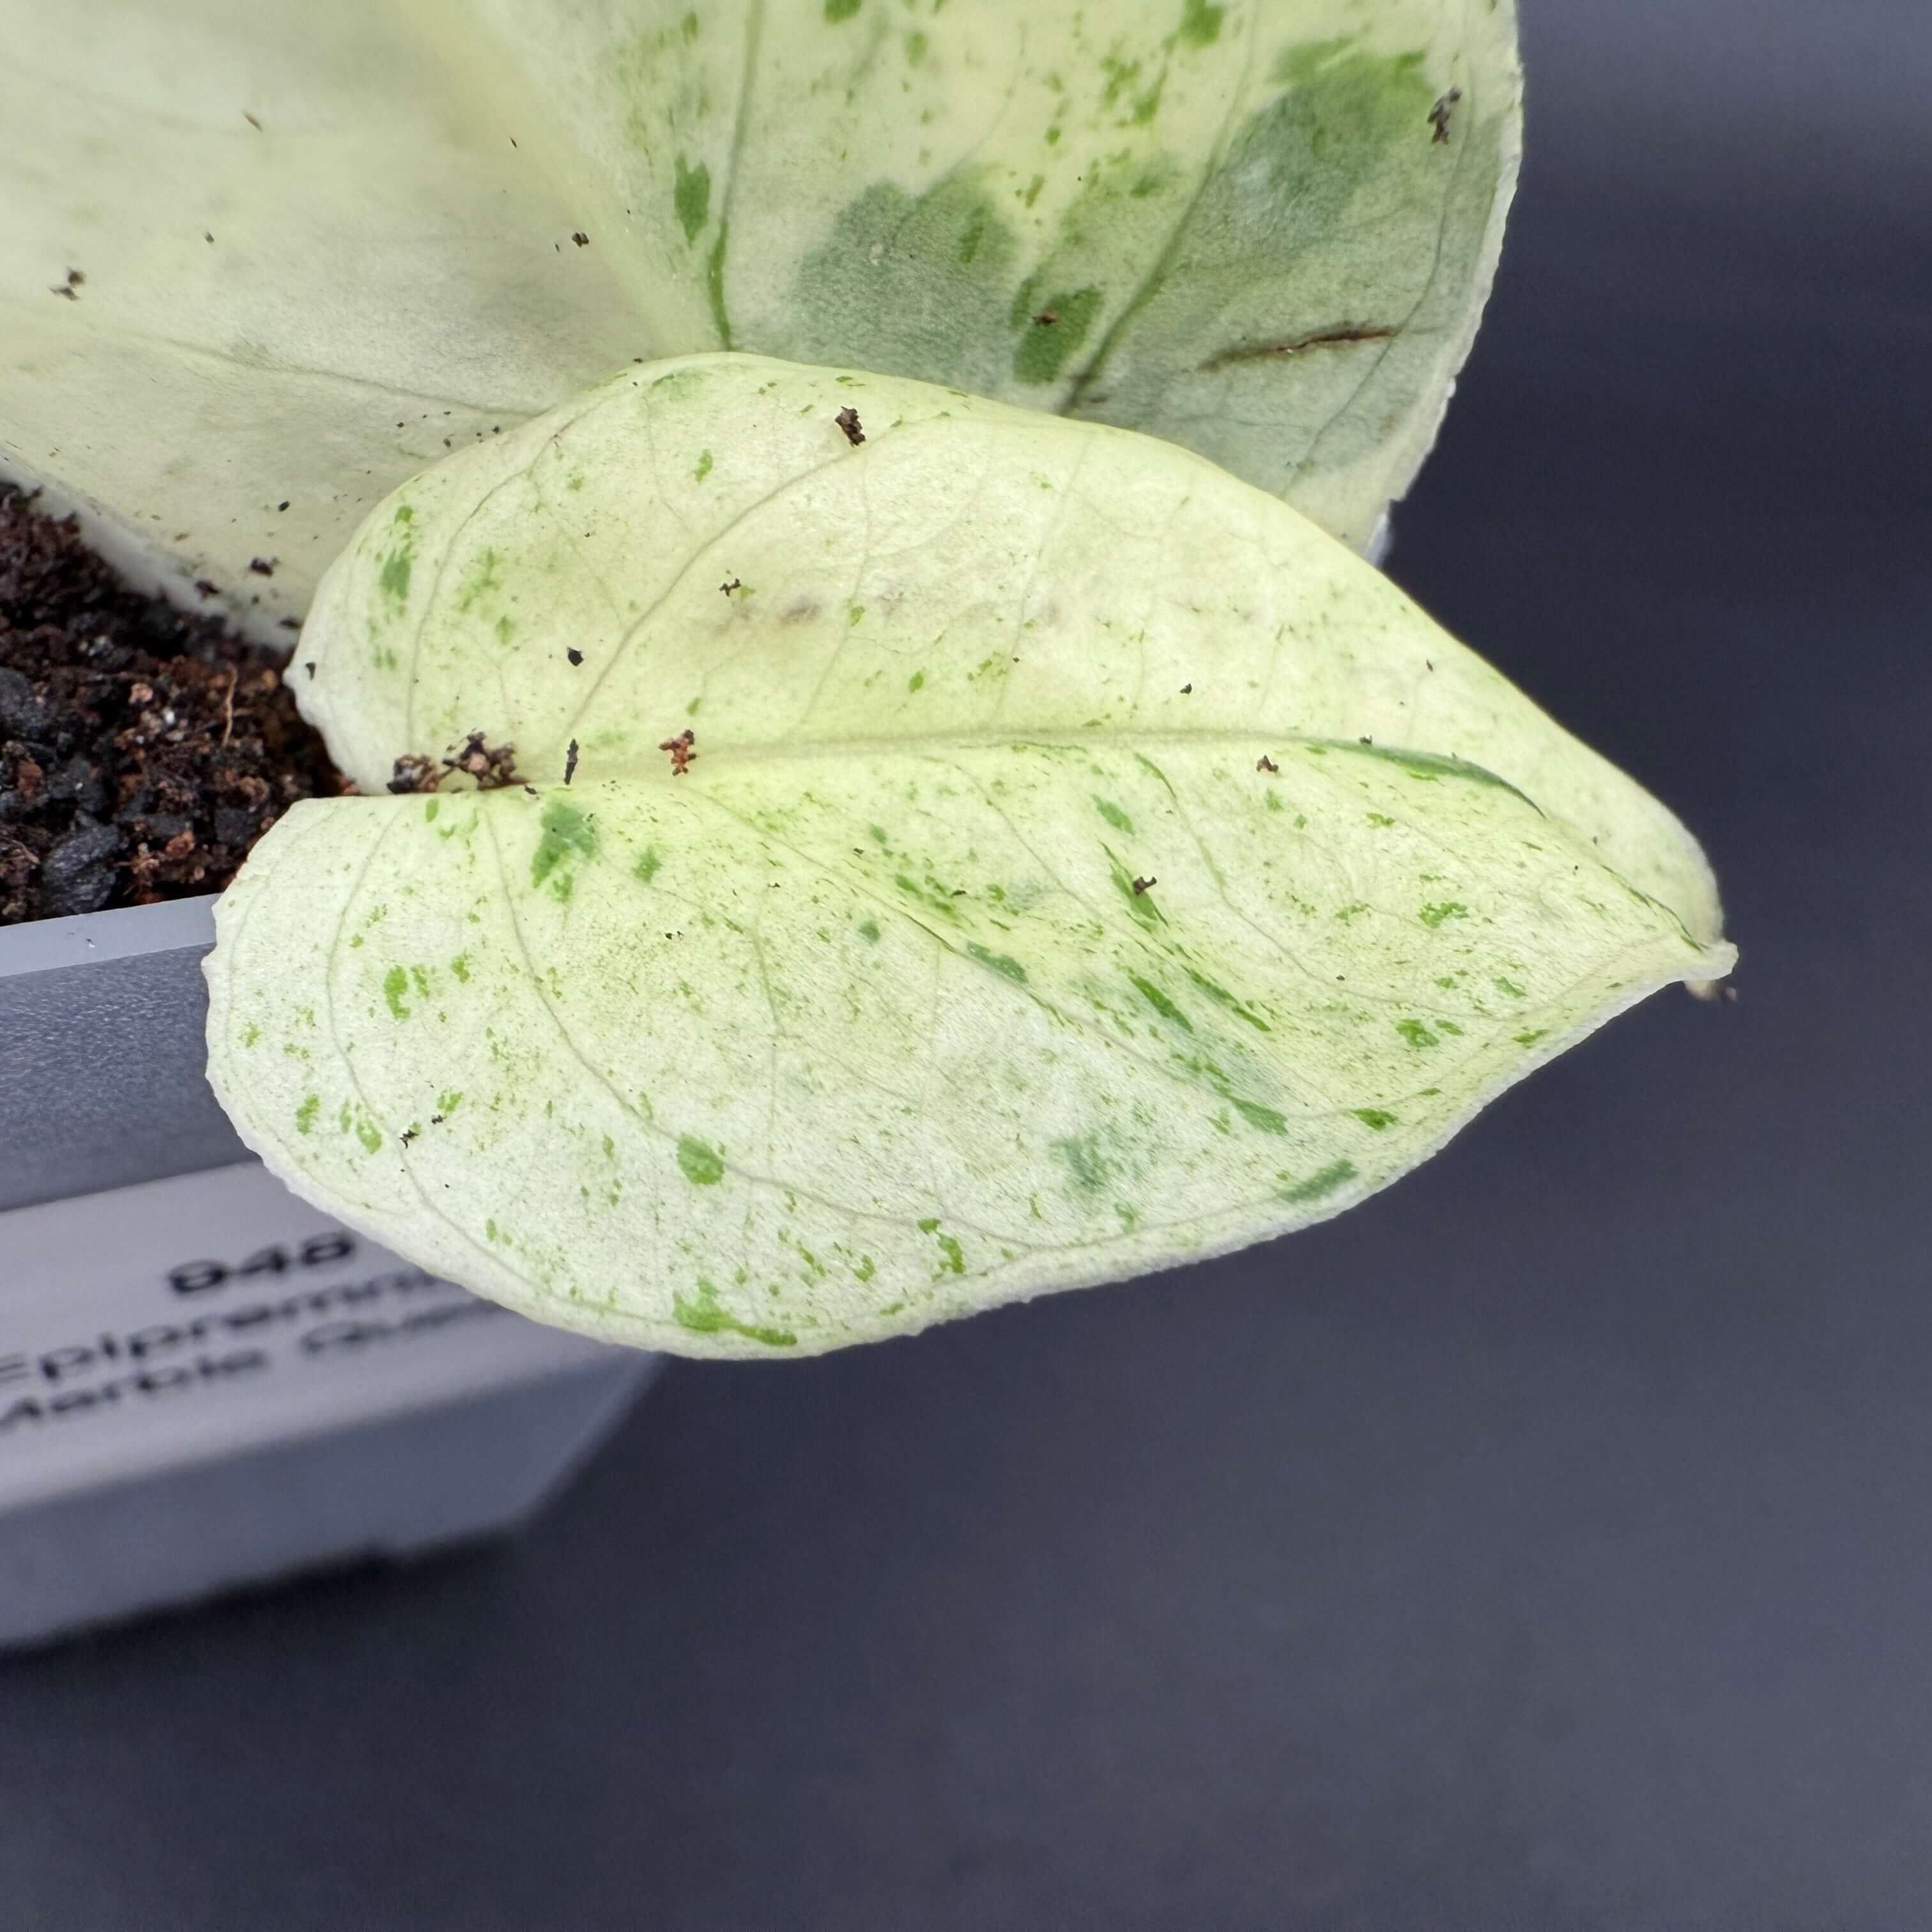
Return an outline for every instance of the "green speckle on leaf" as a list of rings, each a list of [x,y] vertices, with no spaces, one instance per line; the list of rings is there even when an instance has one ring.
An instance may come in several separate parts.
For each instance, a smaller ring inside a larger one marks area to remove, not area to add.
[[[824,0],[824,17],[827,22],[835,24],[840,23],[854,17],[860,10],[862,0]]]
[[[1260,1130],[1277,1135],[1286,1135],[1288,1122],[1279,1111],[1235,1096],[1230,1096],[1233,1106],[1251,1125]]]
[[[1534,1029],[1520,1032],[1513,1036],[1515,1043],[1526,1047],[1533,1044],[1545,1036],[1547,1029]]]
[[[356,1130],[357,1138],[367,1152],[372,1154],[378,1151],[382,1144],[383,1136],[374,1120],[364,1116],[359,1119]]]
[[[661,858],[655,846],[646,846],[639,854],[633,866],[633,876],[641,883],[648,884],[654,878],[660,868]]]
[[[1013,356],[1013,379],[1024,386],[1042,386],[1056,380],[1065,362],[1083,344],[1102,304],[1102,291],[1091,286],[1051,295],[1039,310],[1027,313],[1018,324],[1022,331]],[[1051,315],[1052,322],[1042,322],[1035,317]]]
[[[1094,795],[1093,802],[1103,820],[1117,830],[1131,834],[1135,830],[1132,820],[1124,810],[1111,801]]]
[[[960,1244],[956,1238],[948,1234],[939,1234],[934,1237],[944,1258],[939,1272],[942,1274],[948,1272],[956,1274],[963,1274],[964,1271],[963,1254]]]
[[[1373,1131],[1382,1131],[1396,1124],[1396,1117],[1389,1112],[1374,1108],[1364,1108],[1350,1110],[1354,1117]]]
[[[696,1186],[711,1186],[720,1182],[726,1169],[723,1156],[707,1142],[686,1133],[680,1136],[676,1150],[676,1162],[687,1180]]]
[[[1492,982],[1496,990],[1508,998],[1520,1000],[1526,997],[1526,989],[1507,977],[1498,976],[1493,977]]]
[[[713,467],[712,452],[707,448],[700,452],[693,472],[694,481],[701,482],[708,476]]]
[[[460,1104],[464,1097],[460,1089],[445,1089],[438,1094],[436,1110],[446,1119]]]
[[[392,1016],[399,1022],[409,1018],[410,1009],[405,1003],[405,998],[409,988],[409,976],[401,965],[394,965],[386,973],[382,984],[383,995]]]
[[[877,943],[880,937],[880,929],[875,920],[868,917],[858,922],[857,930],[868,942]]]
[[[1419,1019],[1408,1018],[1394,1023],[1396,1030],[1412,1048],[1420,1049],[1432,1048],[1438,1043],[1436,1036]]]
[[[916,693],[922,688],[926,681],[923,670],[913,673],[908,680],[908,692]]]
[[[1456,902],[1444,902],[1425,906],[1420,909],[1418,916],[1423,923],[1431,929],[1438,928],[1447,920],[1466,920],[1469,916],[1467,907]]]
[[[320,1106],[320,1096],[311,1093],[305,1096],[296,1110],[295,1121],[298,1132],[306,1135],[313,1132]]]

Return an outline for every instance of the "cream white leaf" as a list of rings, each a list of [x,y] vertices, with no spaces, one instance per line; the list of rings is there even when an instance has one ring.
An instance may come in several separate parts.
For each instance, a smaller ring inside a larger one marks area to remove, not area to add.
[[[635,356],[734,347],[944,380],[1041,409],[1148,429],[1203,451],[1361,547],[1424,458],[1488,290],[1518,160],[1519,87],[1511,5],[1425,0],[1112,0],[1105,9],[1010,0],[928,10],[862,0],[777,8],[738,0],[345,0],[307,9],[220,0],[106,0],[82,8],[0,0],[8,58],[0,74],[0,466],[76,506],[123,564],[194,602],[201,583],[261,635],[305,610],[318,574],[378,496],[446,449],[506,430]]]
[[[1707,869],[1676,821],[1441,632],[1366,566],[1278,502],[1166,443],[892,380],[722,356],[637,370],[515,434],[452,458],[382,506],[326,582],[296,683],[370,790],[404,758],[440,759],[472,732],[514,754],[527,784],[302,805],[274,829],[220,906],[211,961],[210,1077],[246,1140],[301,1192],[418,1261],[530,1313],[620,1340],[700,1354],[796,1355],[1238,1246],[1338,1211],[1416,1165],[1502,1087],[1652,989],[1728,971]]]

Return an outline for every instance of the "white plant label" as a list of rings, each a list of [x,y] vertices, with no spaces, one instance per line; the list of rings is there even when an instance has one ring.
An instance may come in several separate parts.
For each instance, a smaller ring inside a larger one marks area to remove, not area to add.
[[[253,1162],[0,1214],[0,1509],[354,1424],[586,1365],[607,1352],[599,1344],[524,1319],[408,1263],[298,1199]]]

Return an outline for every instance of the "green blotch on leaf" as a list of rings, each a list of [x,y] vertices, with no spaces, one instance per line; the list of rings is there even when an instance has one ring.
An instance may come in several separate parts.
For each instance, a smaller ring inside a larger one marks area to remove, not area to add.
[[[1184,0],[1182,20],[1178,34],[1183,44],[1202,48],[1212,44],[1219,39],[1225,12],[1223,5],[1208,4],[1208,0]]]
[[[1262,1131],[1284,1136],[1287,1131],[1287,1124],[1284,1116],[1276,1110],[1231,1095],[1232,1103],[1250,1125]]]
[[[320,1105],[320,1096],[312,1094],[305,1096],[296,1110],[295,1120],[297,1132],[306,1135],[312,1132],[317,1117]]]
[[[356,1130],[357,1138],[366,1151],[371,1154],[379,1150],[382,1144],[383,1136],[373,1120],[364,1116],[358,1120]]]
[[[686,1133],[680,1137],[676,1150],[677,1164],[688,1180],[697,1186],[715,1185],[721,1180],[726,1168],[723,1156],[706,1142]]]
[[[406,543],[389,554],[381,566],[377,580],[380,590],[398,604],[406,602],[409,594],[412,568],[412,550]]]
[[[1264,1033],[1272,1031],[1268,1023],[1222,987],[1190,967],[1186,968],[1189,980],[1202,991],[1250,1025]]]
[[[1535,1029],[1524,1031],[1513,1036],[1515,1042],[1526,1048],[1545,1036],[1547,1029]]]
[[[1420,1020],[1412,1018],[1395,1022],[1395,1030],[1412,1048],[1418,1049],[1432,1048],[1438,1044],[1436,1036]]]
[[[462,1101],[463,1094],[460,1090],[449,1089],[442,1090],[437,1096],[436,1111],[446,1118],[455,1111]]]
[[[1496,976],[1492,982],[1496,990],[1508,998],[1520,1000],[1526,997],[1526,989],[1504,976]]]
[[[870,942],[876,943],[880,938],[880,929],[876,921],[869,917],[859,922],[857,928],[861,935]]]
[[[940,1234],[934,1238],[944,1257],[939,1272],[963,1275],[964,1268],[962,1250],[958,1240],[949,1234]]]
[[[598,848],[597,832],[586,813],[561,799],[553,799],[545,806],[542,818],[542,835],[532,856],[531,881],[534,886],[550,880],[552,892],[560,900],[570,896],[571,878],[568,868],[575,856],[594,857]]]
[[[993,952],[976,942],[968,941],[965,950],[972,958],[992,970],[1018,984],[1027,983],[1028,976],[1023,966],[1009,956]]]
[[[714,466],[712,452],[708,448],[700,452],[693,472],[694,481],[702,482],[710,472]]]
[[[640,882],[648,884],[654,878],[660,868],[661,856],[654,846],[648,846],[639,854],[633,866],[633,876]]]
[[[1356,1177],[1357,1171],[1352,1162],[1340,1158],[1306,1179],[1286,1185],[1278,1191],[1277,1198],[1287,1205],[1307,1204],[1326,1197]]]
[[[1024,314],[1018,325],[1023,330],[1013,356],[1012,373],[1016,381],[1030,386],[1048,384],[1057,379],[1066,360],[1083,344],[1102,302],[1102,290],[1091,286],[1049,296],[1042,308]],[[1054,319],[1050,324],[1037,322],[1034,316],[1051,313]]]
[[[1186,1015],[1162,990],[1142,976],[1130,974],[1128,979],[1153,1009],[1163,1017],[1190,1033],[1194,1030]]]
[[[1049,1143],[1049,1151],[1066,1166],[1075,1188],[1083,1195],[1098,1194],[1106,1185],[1113,1166],[1100,1153],[1096,1136],[1090,1132],[1081,1136],[1058,1139]]]
[[[409,988],[409,976],[404,968],[399,964],[388,968],[382,983],[383,995],[393,1018],[399,1021],[409,1018],[410,1009],[405,1003],[405,998]]]
[[[1380,1132],[1396,1124],[1396,1116],[1384,1110],[1372,1108],[1365,1108],[1350,1110],[1354,1118],[1372,1130]]]
[[[439,814],[440,806],[440,800],[431,796],[424,802],[424,818],[426,822],[434,822]]]
[[[838,24],[854,17],[860,10],[862,0],[824,0],[824,16],[827,23]]]
[[[449,970],[459,982],[467,983],[470,976],[467,954],[458,956],[451,961]]]
[[[908,691],[915,693],[922,688],[925,682],[925,674],[922,670],[914,673],[908,680]]]
[[[1431,929],[1438,928],[1447,920],[1466,919],[1469,916],[1467,908],[1460,902],[1446,902],[1425,906],[1420,909],[1418,916],[1423,923]]]
[[[1117,830],[1132,834],[1135,829],[1129,815],[1117,804],[1094,794],[1093,802],[1104,820]]]
[[[776,1348],[796,1346],[797,1337],[792,1331],[772,1326],[748,1324],[730,1315],[720,1304],[715,1285],[700,1277],[694,1299],[674,1292],[673,1313],[676,1323],[688,1330],[700,1334],[733,1333]]]
[[[675,214],[688,245],[693,243],[708,218],[711,181],[708,165],[700,162],[695,169],[689,167],[682,154],[676,158],[673,200]]]

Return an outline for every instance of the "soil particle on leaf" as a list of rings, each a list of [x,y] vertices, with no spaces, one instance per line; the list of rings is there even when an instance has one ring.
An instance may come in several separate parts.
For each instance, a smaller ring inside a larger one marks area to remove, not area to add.
[[[672,776],[684,776],[697,756],[694,748],[694,731],[687,728],[680,734],[660,742],[658,748],[670,754]]]
[[[515,770],[514,746],[508,744],[492,748],[482,731],[472,731],[459,752],[442,760],[445,768],[469,776],[478,790],[500,788],[523,782]]]
[[[435,792],[441,782],[442,772],[434,760],[424,754],[405,754],[394,760],[392,776],[386,784],[388,792],[399,795]]]
[[[1132,893],[1136,896],[1141,896],[1159,883],[1156,877],[1137,877],[1131,881]]]
[[[848,405],[837,412],[835,419],[850,445],[858,446],[866,442],[866,436],[856,410]]]
[[[1426,118],[1434,130],[1432,137],[1432,144],[1445,144],[1449,141],[1451,118],[1455,105],[1463,98],[1460,86],[1453,86],[1436,100]]]
[[[574,668],[580,666],[584,661],[584,654],[580,650],[573,647],[567,649],[566,656],[568,662]]]
[[[580,230],[573,232],[571,238],[575,245],[581,248],[589,245],[590,238],[585,232]]]
[[[343,785],[316,735],[299,718],[276,662],[208,617],[190,615],[128,589],[86,545],[73,522],[40,515],[24,492],[0,484],[0,925],[220,890],[229,882],[253,844],[294,801],[338,794]]]
[[[564,775],[564,782],[566,786],[572,784],[579,760],[579,746],[577,740],[573,737],[568,743]]]
[[[1264,753],[1258,759],[1256,769],[1259,772],[1276,774],[1279,770],[1278,765]]]

